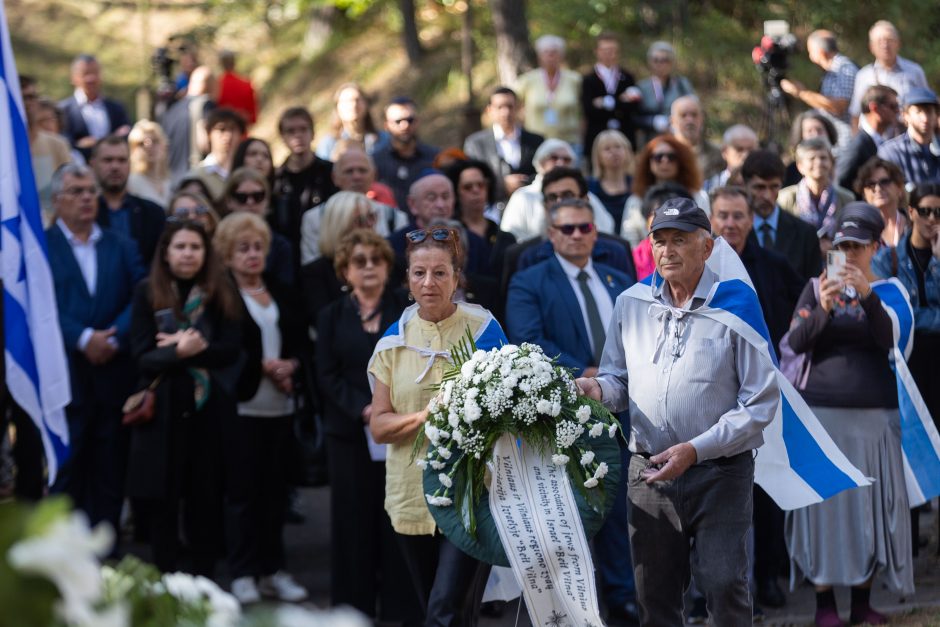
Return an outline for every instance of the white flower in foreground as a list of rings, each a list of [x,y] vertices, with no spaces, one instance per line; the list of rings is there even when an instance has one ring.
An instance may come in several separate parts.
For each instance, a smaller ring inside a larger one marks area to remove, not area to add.
[[[540,414],[550,414],[552,409],[552,404],[550,400],[545,399],[541,399],[537,402],[536,409]]]
[[[617,430],[617,424],[611,424],[608,429],[608,434],[609,438],[614,438],[616,434]]]
[[[608,471],[608,466],[605,461],[600,463],[594,474],[594,478],[601,479],[607,475]]]
[[[580,462],[581,465],[586,466],[591,463],[592,463],[595,457],[595,453],[592,451],[586,451],[582,456]]]
[[[592,478],[587,479],[584,483],[584,487],[588,488],[592,488],[596,487],[599,483],[597,479],[592,477]]]
[[[440,470],[444,468],[445,464],[439,461],[435,460],[431,460],[430,465],[433,470]]]
[[[424,470],[427,468],[428,464],[427,460],[423,459],[417,459],[415,463],[415,464],[419,469]]]
[[[586,405],[581,405],[576,412],[576,417],[579,423],[584,424],[590,419],[591,415],[591,411],[590,407]]]
[[[326,611],[314,611],[306,609],[300,606],[285,604],[279,606],[275,614],[275,624],[279,627],[370,627],[371,623],[360,613],[349,608],[339,608]]]
[[[163,574],[162,579],[166,592],[184,603],[193,604],[202,600],[202,592],[196,584],[195,578],[188,574],[180,572]]]
[[[552,454],[552,463],[559,466],[563,466],[568,463],[569,459],[568,455],[560,454]]]
[[[207,622],[207,627],[233,627],[239,620],[241,616],[241,605],[234,596],[224,591],[214,582],[202,576],[196,576],[195,581],[198,590],[208,598],[211,612]]]
[[[52,523],[43,535],[24,540],[12,546],[7,555],[8,562],[16,570],[41,576],[51,581],[57,588],[62,598],[57,610],[68,624],[96,624],[94,611],[91,606],[102,598],[103,584],[98,558],[106,554],[113,544],[114,534],[109,526],[100,523],[91,531],[86,516],[79,512],[73,512],[66,518]]]
[[[552,403],[551,409],[549,413],[552,417],[557,417],[561,412],[561,403],[557,400]]]
[[[451,455],[451,451],[446,448],[438,448],[437,451],[441,458],[445,459],[446,460],[450,459]]]
[[[452,501],[450,498],[441,496],[435,496],[426,494],[426,499],[429,504],[435,506],[442,507],[446,507],[452,505]]]
[[[445,487],[448,488],[452,487],[453,482],[451,478],[447,474],[443,473],[439,473],[438,478],[439,482]]]
[[[603,433],[604,429],[604,424],[599,422],[593,425],[589,431],[589,436],[593,438],[599,437]]]

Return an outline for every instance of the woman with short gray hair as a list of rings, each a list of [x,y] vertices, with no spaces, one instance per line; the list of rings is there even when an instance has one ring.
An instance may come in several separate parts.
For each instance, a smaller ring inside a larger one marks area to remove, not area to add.
[[[647,141],[654,136],[668,131],[669,125],[670,110],[673,102],[681,96],[692,95],[696,92],[686,77],[674,74],[676,54],[672,45],[664,41],[657,41],[650,45],[647,54],[647,61],[651,76],[639,82],[638,86],[642,95],[636,120],[638,128],[644,132]]]
[[[575,147],[575,152],[580,155],[581,128],[581,113],[580,98],[582,77],[578,73],[562,67],[564,61],[565,41],[556,35],[544,35],[535,41],[539,67],[520,76],[514,89],[524,109],[524,125],[527,130],[545,137],[562,139]]]

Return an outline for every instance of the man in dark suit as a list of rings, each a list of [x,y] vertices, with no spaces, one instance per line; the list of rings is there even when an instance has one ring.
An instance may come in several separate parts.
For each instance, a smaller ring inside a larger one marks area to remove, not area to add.
[[[515,275],[510,284],[506,316],[508,337],[514,343],[530,342],[540,345],[548,355],[557,356],[559,364],[572,369],[577,376],[591,377],[596,373],[617,296],[635,282],[631,278],[612,267],[594,263],[591,256],[597,239],[593,210],[584,197],[572,196],[549,204],[549,238],[554,253],[549,258]],[[610,516],[595,539],[598,568],[602,576],[602,590],[612,623],[636,624],[636,592],[629,550],[625,492],[621,493]],[[624,459],[630,454],[624,447],[622,452]],[[625,491],[625,473],[620,488]]]
[[[84,53],[74,59],[71,66],[71,81],[75,89],[73,95],[61,101],[58,106],[65,114],[65,128],[63,132],[73,147],[82,152],[86,159],[97,140],[112,134],[126,136],[130,131],[130,120],[124,107],[116,101],[101,96],[101,69],[96,57]]]
[[[133,289],[144,273],[134,242],[116,233],[102,228],[95,223],[97,188],[92,172],[84,166],[68,164],[57,170],[52,182],[52,199],[58,220],[46,232],[50,265],[54,280],[59,320],[69,360],[72,400],[66,410],[71,441],[71,455],[62,470],[52,491],[68,494],[76,506],[84,510],[93,524],[104,520],[117,529],[123,498],[123,484],[126,449],[121,428],[122,406],[135,385],[135,367],[128,351],[128,336]]]
[[[820,274],[822,266],[820,245],[814,226],[783,210],[776,203],[785,173],[785,167],[778,154],[767,150],[758,150],[750,153],[742,165],[741,172],[754,214],[753,230],[749,237],[762,247],[771,249],[783,255],[804,282]]]
[[[536,173],[533,161],[535,152],[544,139],[542,136],[525,130],[518,122],[518,98],[514,91],[506,87],[497,87],[490,96],[486,111],[492,126],[472,134],[465,140],[464,151],[467,156],[487,163],[497,176],[495,193],[497,202],[505,202],[516,189],[529,184]]]
[[[853,189],[857,174],[862,165],[872,157],[877,155],[878,149],[885,141],[884,135],[896,122],[899,111],[899,104],[897,94],[893,88],[883,85],[873,85],[866,91],[861,103],[862,114],[859,118],[858,132],[836,161],[836,180],[838,185],[846,189]]]
[[[148,200],[127,193],[127,183],[130,171],[129,162],[129,148],[125,138],[112,135],[98,141],[92,151],[90,163],[100,188],[97,221],[101,227],[110,229],[136,242],[142,261],[148,268],[165,224],[165,213],[163,208]]]
[[[633,76],[619,65],[620,48],[617,36],[612,33],[602,33],[597,38],[595,46],[596,63],[592,72],[584,75],[582,83],[581,101],[582,109],[586,123],[583,147],[584,155],[590,166],[593,143],[598,134],[607,129],[615,129],[623,133],[634,147],[636,147],[635,129],[632,120],[635,108],[640,95]]]

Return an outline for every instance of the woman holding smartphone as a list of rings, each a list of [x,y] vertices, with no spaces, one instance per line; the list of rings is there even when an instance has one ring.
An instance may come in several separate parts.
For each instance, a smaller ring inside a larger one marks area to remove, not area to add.
[[[914,594],[909,510],[902,460],[896,380],[888,358],[894,344],[892,321],[870,284],[877,279],[871,265],[885,224],[879,209],[869,204],[855,201],[844,208],[833,239],[830,261],[817,286],[810,282],[799,299],[789,334],[789,345],[812,362],[803,396],[838,447],[864,475],[876,479],[870,487],[842,492],[820,503],[786,513],[786,533],[791,562],[791,589],[806,578],[816,586],[816,625],[825,627],[841,626],[832,587],[836,585],[851,586],[851,624],[886,624],[886,617],[870,607],[870,589],[875,576],[900,597]]]
[[[155,409],[152,419],[132,427],[128,471],[128,496],[143,501],[149,518],[153,562],[164,573],[179,570],[210,576],[222,548],[222,509],[221,436],[223,424],[235,414],[235,398],[230,366],[239,360],[242,342],[241,314],[242,304],[212,250],[210,242],[202,226],[194,221],[169,221],[158,245],[149,276],[137,286],[132,305],[129,347],[147,384],[157,380]],[[179,534],[179,515],[181,510],[190,559],[184,560]]]

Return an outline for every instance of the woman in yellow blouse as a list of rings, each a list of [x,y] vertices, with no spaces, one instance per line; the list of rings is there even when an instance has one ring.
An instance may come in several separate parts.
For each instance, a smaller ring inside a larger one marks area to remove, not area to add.
[[[576,72],[562,67],[565,49],[564,39],[554,35],[544,35],[535,41],[539,67],[519,76],[515,90],[524,108],[524,126],[528,131],[541,135],[545,138],[558,138],[576,147],[576,153],[580,155],[581,130],[580,123],[581,110],[580,99],[582,76]]]
[[[422,472],[411,460],[413,441],[428,417],[427,406],[448,365],[449,349],[464,337],[468,329],[474,335],[478,348],[485,350],[506,343],[505,335],[492,314],[481,306],[453,302],[463,264],[460,240],[454,228],[432,227],[407,233],[408,287],[415,301],[388,330],[376,346],[369,368],[373,392],[370,430],[376,442],[388,444],[385,507],[396,532],[417,593],[426,613],[425,625],[475,624],[489,568],[461,551],[438,532],[427,505],[422,484]]]

